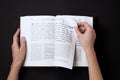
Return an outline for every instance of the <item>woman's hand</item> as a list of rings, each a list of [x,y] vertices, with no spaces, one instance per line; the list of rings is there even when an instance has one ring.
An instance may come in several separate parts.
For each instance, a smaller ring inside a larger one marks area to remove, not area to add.
[[[13,37],[13,42],[11,47],[12,49],[12,57],[13,59],[12,66],[15,66],[19,68],[21,67],[24,61],[26,53],[26,42],[25,37],[22,37],[20,40],[20,47],[19,44],[19,40],[18,36],[20,32],[19,27]]]
[[[20,40],[20,46],[19,43],[19,38],[18,38],[20,31],[19,27],[13,37],[13,42],[11,47],[12,49],[12,57],[13,59],[10,71],[9,75],[7,79],[8,80],[18,80],[18,77],[20,69],[24,61],[26,53],[26,42],[25,37],[22,37]]]
[[[95,31],[88,23],[84,22],[80,22],[80,24],[79,22],[77,27],[75,27],[75,30],[77,34],[78,38],[80,42],[83,47],[83,48],[87,48],[90,47],[91,48],[92,47],[93,49],[94,45],[94,44],[96,36]]]

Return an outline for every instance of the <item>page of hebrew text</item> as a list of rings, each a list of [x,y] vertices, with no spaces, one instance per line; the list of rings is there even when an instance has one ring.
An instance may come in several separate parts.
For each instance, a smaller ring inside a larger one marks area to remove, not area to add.
[[[54,22],[55,18],[54,16],[24,16],[26,17],[21,17],[21,36],[25,36],[27,44],[27,53],[25,61],[24,66],[54,66],[53,59],[54,61],[55,41],[55,26]]]
[[[74,56],[75,46],[75,42],[74,33],[73,35],[74,31],[73,27],[71,27],[64,23],[64,19],[56,17],[55,26],[55,51],[54,62],[56,66],[60,66],[65,67],[71,69],[72,69],[73,65]]]
[[[76,32],[74,32],[75,34],[74,35],[76,40],[75,43],[75,51],[74,62],[74,66],[76,66],[87,67],[88,65],[88,64],[85,52],[79,41],[77,37]],[[86,22],[91,25],[92,28],[93,24],[93,17],[83,16],[67,15],[59,15],[57,17],[65,18],[64,19],[66,24],[67,22],[67,25],[70,25],[74,27],[75,25],[76,27],[77,22]],[[72,21],[69,21],[70,20]]]

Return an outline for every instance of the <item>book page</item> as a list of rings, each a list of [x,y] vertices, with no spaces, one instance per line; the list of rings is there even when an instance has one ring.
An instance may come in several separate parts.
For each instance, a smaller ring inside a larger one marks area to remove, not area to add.
[[[64,23],[64,19],[56,17],[55,26],[55,49],[54,64],[57,66],[59,66],[67,68],[72,69],[73,65],[74,55],[75,46],[75,42],[74,33],[73,35],[74,31],[73,27],[71,27]]]
[[[75,66],[79,66],[83,67],[88,66],[88,64],[85,52],[79,41],[77,37],[76,33],[76,31],[74,35],[76,40],[75,43],[75,50],[74,63],[73,65]],[[78,22],[86,22],[92,26],[93,26],[93,17],[84,16],[80,16],[68,15],[58,15],[58,17],[64,18],[66,20],[74,20],[70,22],[69,21],[65,21],[68,23],[66,24],[71,24],[73,27],[75,25],[76,27],[75,22],[77,23]]]
[[[56,17],[52,16],[24,16],[26,17],[21,17],[21,36],[25,36],[27,44],[27,53],[25,61],[24,66],[52,66],[54,65],[53,61],[54,57],[55,45],[55,31],[54,18]]]
[[[76,66],[87,67],[88,65],[88,63],[85,51],[84,50],[80,43],[80,42],[77,37],[75,47],[76,47],[75,50],[75,55],[74,62],[74,66]],[[93,26],[93,17],[81,16],[76,16],[73,18],[77,21],[75,22],[86,22],[90,25],[91,25],[92,28]]]
[[[51,67],[56,66],[63,67],[67,68],[72,69],[74,57],[75,43],[75,39],[73,33],[73,28],[63,23],[65,21],[62,19],[58,19],[52,16],[24,16],[26,17],[21,17],[21,36],[25,36],[27,41],[27,55],[25,61],[24,66],[53,66]]]

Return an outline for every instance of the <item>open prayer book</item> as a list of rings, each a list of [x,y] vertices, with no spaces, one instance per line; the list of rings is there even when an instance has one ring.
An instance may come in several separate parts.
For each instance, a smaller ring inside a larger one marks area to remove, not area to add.
[[[50,16],[44,15],[40,15],[38,16],[22,16],[20,19],[20,24],[21,34],[21,38],[23,35],[26,39],[27,47],[27,53],[26,58],[24,64],[24,66],[35,67],[62,67],[70,69],[72,69],[73,66],[82,67],[87,67],[88,65],[86,55],[80,43],[77,38],[76,31],[75,33],[74,27],[77,26],[77,22],[86,22],[92,26],[93,26],[93,17],[83,16],[65,15]]]

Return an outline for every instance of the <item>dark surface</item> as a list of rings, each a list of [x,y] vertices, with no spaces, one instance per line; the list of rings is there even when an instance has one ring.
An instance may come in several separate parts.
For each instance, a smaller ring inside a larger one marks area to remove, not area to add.
[[[15,0],[11,0],[5,1],[7,0],[2,1],[0,0],[0,80],[6,80],[7,77],[9,72],[10,66],[12,60],[11,53],[11,49],[12,37],[14,33],[19,25],[19,17],[25,15],[39,15],[44,14],[55,15],[59,14],[84,15],[94,16],[95,17],[94,22],[94,27],[96,31],[97,37],[95,45],[95,48],[98,59],[101,69],[103,76],[105,80],[120,80],[120,75],[119,77],[120,71],[120,44],[120,27],[120,9],[120,5],[118,1],[116,0],[70,0],[37,0],[39,1],[31,0],[18,0],[20,1]],[[88,80],[88,72],[87,68],[75,68],[72,70],[70,70],[62,68],[22,68],[20,74],[20,80]]]

